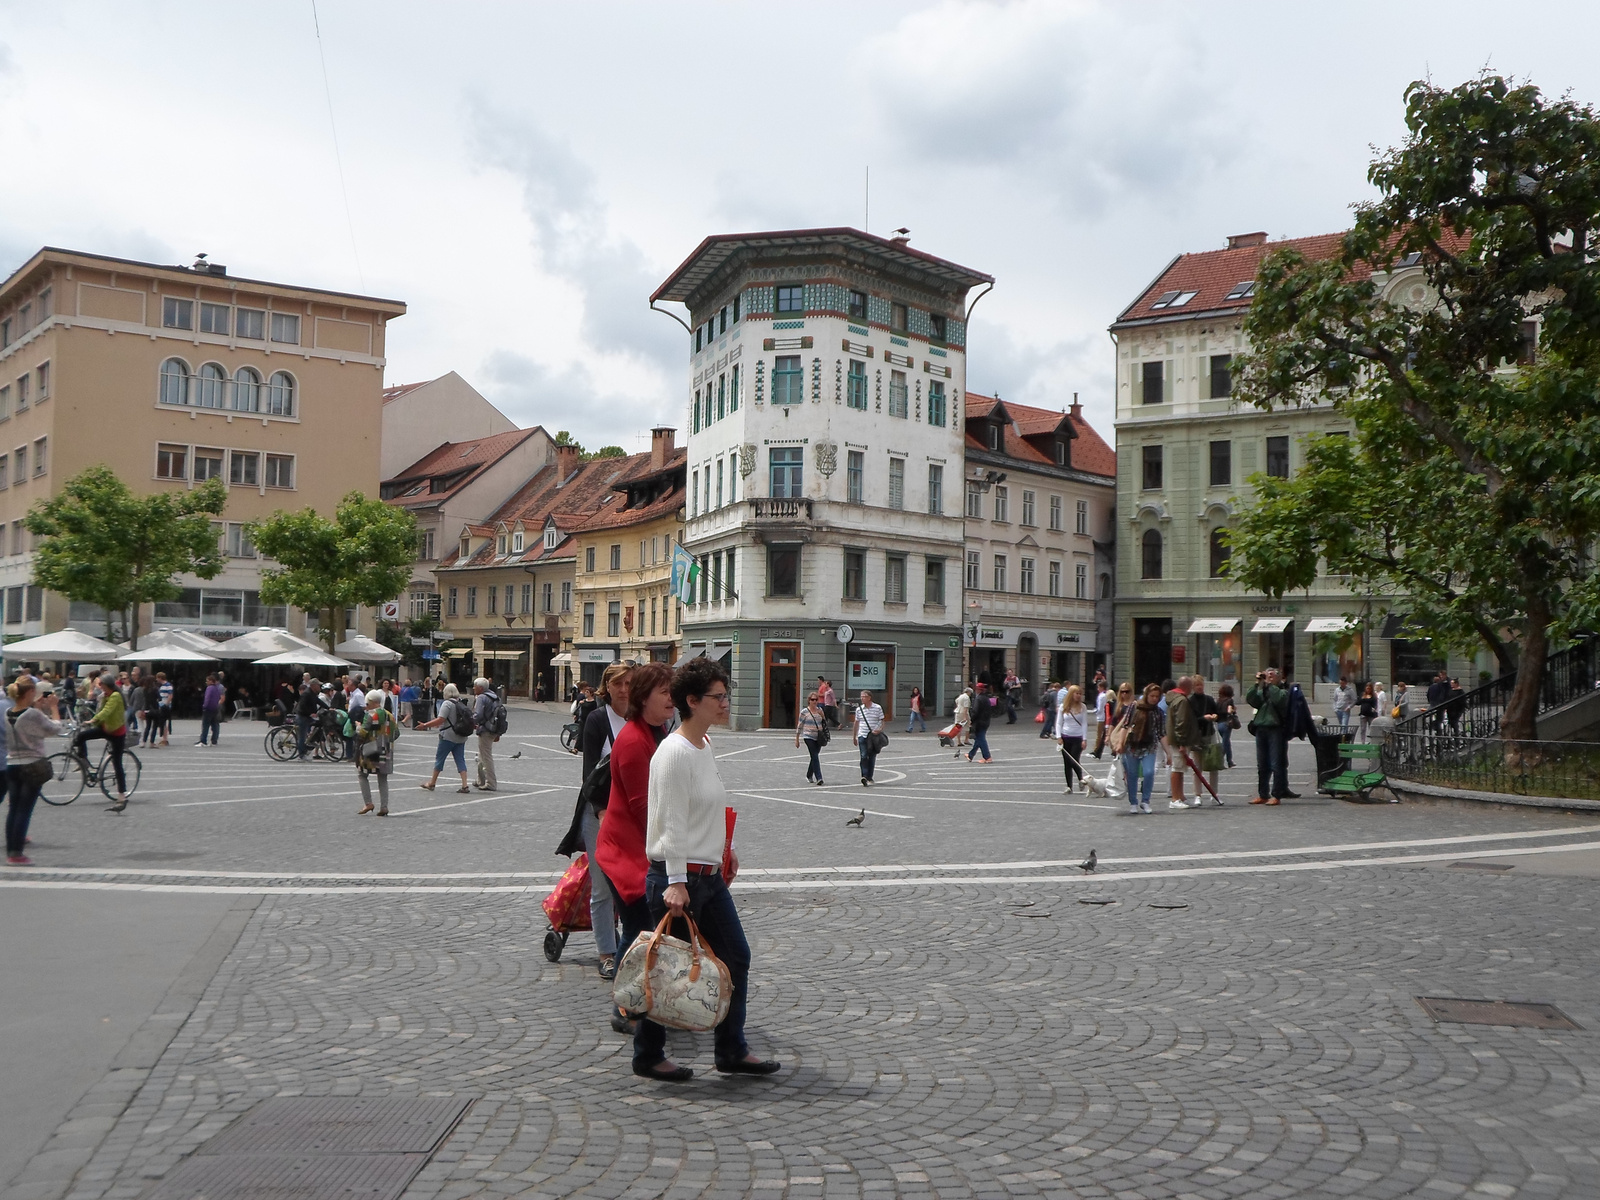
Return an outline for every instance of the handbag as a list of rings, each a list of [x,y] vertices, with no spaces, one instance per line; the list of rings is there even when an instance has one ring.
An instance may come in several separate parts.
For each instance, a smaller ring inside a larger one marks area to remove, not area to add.
[[[1401,718],[1401,707],[1397,705],[1392,708],[1391,717],[1397,720]]]
[[[819,749],[824,748],[828,745],[831,739],[831,732],[825,720],[819,728],[817,739]]]
[[[1109,747],[1114,756],[1124,754],[1131,733],[1131,705],[1119,719],[1113,728],[1108,739]]]
[[[728,968],[714,955],[687,911],[683,915],[691,936],[687,942],[666,933],[674,916],[668,911],[653,932],[641,932],[622,957],[613,987],[613,1000],[618,1008],[629,1015],[642,1016],[668,1027],[701,1032],[713,1029],[727,1016],[731,1002],[732,982]]]
[[[870,750],[874,753],[879,753],[887,746],[889,739],[887,734],[881,730],[869,733],[867,743]]]
[[[1224,764],[1224,754],[1220,742],[1208,741],[1202,746],[1199,758],[1201,769],[1208,772],[1221,770]]]
[[[1045,714],[1043,710],[1040,710],[1036,715],[1034,719],[1035,723],[1044,723],[1045,719]]]
[[[51,763],[46,759],[41,759],[30,763],[24,764],[19,768],[24,781],[32,785],[41,786],[53,780],[53,769]]]

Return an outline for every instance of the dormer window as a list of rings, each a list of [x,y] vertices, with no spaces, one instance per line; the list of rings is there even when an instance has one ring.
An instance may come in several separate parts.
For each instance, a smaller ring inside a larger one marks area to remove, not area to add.
[[[522,530],[518,529],[512,534],[512,552],[521,554],[524,549],[524,534]]]
[[[546,550],[552,550],[556,548],[559,540],[559,535],[557,527],[553,520],[547,523],[544,532],[544,546]]]
[[[496,542],[496,552],[497,556],[502,557],[507,553],[507,536],[502,532],[497,535]]]
[[[1065,467],[1068,463],[1068,446],[1066,442],[1058,439],[1055,444],[1055,449],[1056,465]]]
[[[1001,429],[998,423],[991,423],[988,427],[987,431],[988,443],[988,450],[997,451],[1001,448]]]
[[[464,534],[460,541],[459,554],[460,559],[465,560],[470,557],[470,538]]]

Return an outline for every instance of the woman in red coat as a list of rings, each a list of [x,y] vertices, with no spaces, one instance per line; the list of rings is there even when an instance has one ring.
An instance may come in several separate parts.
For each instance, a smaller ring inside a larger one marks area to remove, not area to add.
[[[611,794],[600,827],[594,855],[610,884],[624,933],[619,953],[624,953],[640,933],[654,929],[644,894],[648,863],[645,847],[650,763],[675,709],[670,692],[672,667],[653,661],[634,669],[629,675],[628,721],[616,738],[611,753]],[[681,1069],[665,1058],[665,1027],[641,1017],[634,1032],[634,1062],[636,1073],[675,1079]],[[628,1029],[627,1017],[616,1012],[611,1023],[621,1033]]]

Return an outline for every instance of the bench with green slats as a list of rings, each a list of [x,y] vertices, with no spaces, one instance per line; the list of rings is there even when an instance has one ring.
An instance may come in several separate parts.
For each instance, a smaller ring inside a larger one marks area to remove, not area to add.
[[[1386,775],[1382,770],[1361,771],[1348,767],[1343,771],[1324,780],[1321,785],[1322,790],[1337,795],[1351,795],[1365,802],[1373,788],[1386,784]],[[1357,759],[1378,759],[1381,752],[1380,746],[1366,744],[1341,744],[1338,749],[1339,757],[1347,762]]]

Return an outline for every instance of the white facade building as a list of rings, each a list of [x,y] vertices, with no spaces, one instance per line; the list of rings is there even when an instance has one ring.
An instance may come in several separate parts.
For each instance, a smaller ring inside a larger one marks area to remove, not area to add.
[[[690,312],[688,511],[684,545],[702,565],[700,590],[684,615],[684,651],[726,658],[736,685],[735,727],[792,727],[805,690],[824,675],[844,700],[866,687],[891,715],[903,713],[912,686],[923,689],[929,714],[949,709],[961,671],[962,493],[967,295],[991,277],[854,229],[825,229],[707,238],[651,299],[683,302]],[[838,638],[845,624],[854,635],[847,644]]]

